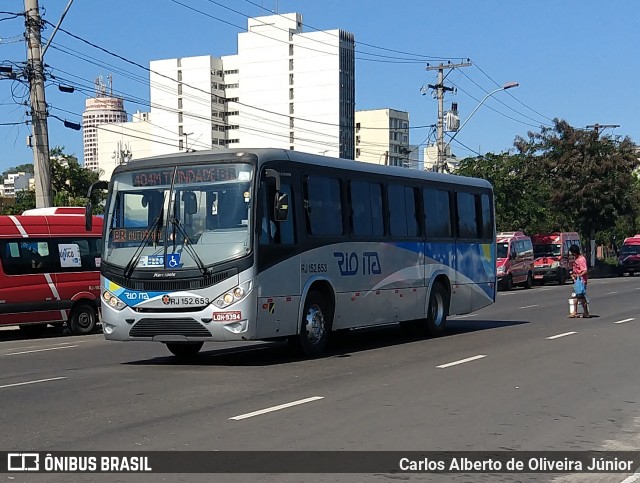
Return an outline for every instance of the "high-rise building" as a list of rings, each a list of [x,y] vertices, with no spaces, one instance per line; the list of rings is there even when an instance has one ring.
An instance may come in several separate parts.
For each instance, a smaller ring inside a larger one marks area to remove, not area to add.
[[[227,102],[228,145],[241,148],[258,147],[276,147],[354,159],[355,62],[353,34],[340,30],[303,32],[302,14],[290,13],[248,19],[248,31],[238,34],[238,51],[236,55],[223,57],[225,90]]]
[[[95,82],[96,90],[96,97],[85,100],[85,110],[83,114],[83,125],[84,167],[96,171],[100,170],[98,154],[98,126],[104,124],[127,122],[127,114],[124,108],[124,100],[113,95],[111,74],[108,77],[108,85],[105,84],[102,77],[97,78]]]
[[[355,71],[354,38],[352,34],[339,30],[303,32],[302,15],[295,13],[248,19],[248,31],[238,34],[238,54],[220,57],[202,56],[158,60],[150,62],[150,112],[137,122],[123,122],[97,130],[97,145],[85,146],[85,166],[88,154],[99,155],[98,164],[108,178],[117,163],[111,154],[128,143],[132,148],[125,150],[131,159],[190,150],[204,150],[225,147],[251,148],[274,147],[353,159],[355,154]]]
[[[411,150],[409,146],[409,116],[407,112],[390,109],[375,109],[371,110],[355,111],[355,160],[377,164],[384,164],[394,166],[403,166],[410,167],[409,157]]]

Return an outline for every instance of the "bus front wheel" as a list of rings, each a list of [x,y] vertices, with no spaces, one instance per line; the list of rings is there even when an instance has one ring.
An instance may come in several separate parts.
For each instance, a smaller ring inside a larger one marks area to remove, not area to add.
[[[74,335],[84,335],[89,334],[95,330],[97,319],[96,309],[88,303],[82,303],[74,307],[70,315],[69,324],[69,330]]]
[[[448,292],[441,283],[436,283],[432,288],[429,300],[429,304],[426,321],[426,328],[429,334],[433,337],[437,337],[443,334],[446,324],[446,319],[448,314],[449,298]]]
[[[199,352],[203,346],[204,342],[187,342],[185,343],[178,342],[174,343],[166,343],[167,348],[172,354],[179,358],[191,358],[196,356]]]
[[[332,315],[329,307],[322,294],[313,290],[308,295],[306,299],[300,326],[299,334],[292,338],[293,346],[308,357],[316,357],[322,354],[326,347],[331,329],[332,323]]]

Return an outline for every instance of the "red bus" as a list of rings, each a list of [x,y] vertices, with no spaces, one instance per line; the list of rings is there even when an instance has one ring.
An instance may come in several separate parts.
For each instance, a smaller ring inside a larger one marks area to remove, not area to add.
[[[62,208],[43,208],[25,211],[21,216],[0,216],[0,326],[17,325],[28,335],[37,335],[43,332],[47,324],[66,324],[72,334],[87,334],[95,329],[99,315],[102,218],[94,215],[93,228],[89,233],[85,229],[84,208]]]

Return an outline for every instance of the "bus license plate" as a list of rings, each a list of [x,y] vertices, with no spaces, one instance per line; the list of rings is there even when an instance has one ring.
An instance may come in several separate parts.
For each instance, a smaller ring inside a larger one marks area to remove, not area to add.
[[[225,322],[240,321],[242,318],[241,311],[230,311],[228,312],[217,312],[213,314],[213,321],[218,322]]]

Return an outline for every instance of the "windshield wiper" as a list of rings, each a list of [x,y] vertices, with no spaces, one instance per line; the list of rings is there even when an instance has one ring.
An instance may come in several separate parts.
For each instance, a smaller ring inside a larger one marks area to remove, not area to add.
[[[142,255],[144,248],[147,247],[152,237],[156,240],[158,239],[164,212],[164,206],[157,217],[155,218],[133,256],[129,261],[124,270],[124,274],[125,278],[129,278],[131,274],[137,265]]]
[[[173,216],[169,218],[169,223],[173,224],[174,232],[173,236],[174,250],[175,253],[175,242],[176,244],[175,230],[177,230],[183,238],[183,245],[188,254],[191,256],[196,263],[203,276],[206,272],[206,268],[204,263],[196,251],[191,244],[191,240],[188,234],[179,219],[178,219]]]

